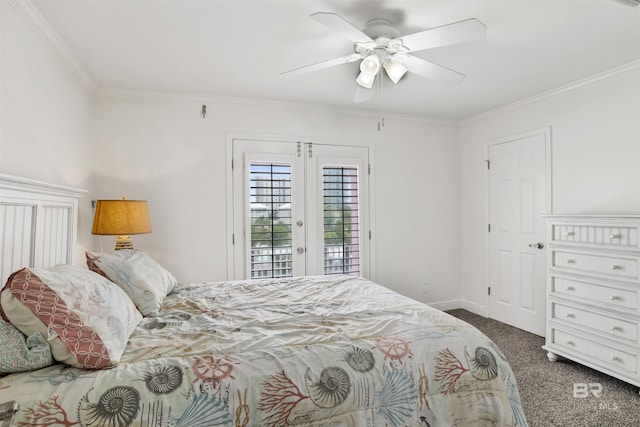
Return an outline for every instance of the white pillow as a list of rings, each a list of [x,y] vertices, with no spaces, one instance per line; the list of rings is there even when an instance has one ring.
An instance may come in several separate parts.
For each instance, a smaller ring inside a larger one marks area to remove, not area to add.
[[[162,267],[145,253],[134,250],[119,250],[114,253],[96,253],[86,252],[87,266],[93,271],[104,276],[122,288],[135,304],[144,316],[158,311],[164,299],[175,287],[177,282],[174,276]]]

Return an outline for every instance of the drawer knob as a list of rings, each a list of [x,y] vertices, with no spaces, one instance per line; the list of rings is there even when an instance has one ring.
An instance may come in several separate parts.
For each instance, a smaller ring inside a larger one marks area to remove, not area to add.
[[[611,358],[612,361],[615,362],[622,362],[622,359],[619,357],[615,355],[612,355]]]
[[[612,265],[611,266],[611,270],[621,270],[624,268],[620,265],[614,265],[616,264]]]
[[[616,301],[621,299],[620,297],[615,295],[611,295],[610,298],[611,301]]]
[[[567,259],[566,263],[569,264],[576,264],[576,260],[574,259]]]
[[[575,287],[573,286],[567,286],[566,291],[575,291]]]
[[[576,317],[573,313],[567,313],[566,316],[568,318],[572,318],[572,319]]]
[[[565,237],[569,237],[574,235],[574,232],[568,231],[565,232]]]
[[[566,345],[575,346],[575,342],[571,340],[567,340],[566,343]]]
[[[613,331],[623,332],[623,328],[619,326],[615,325],[611,325],[610,329]]]
[[[618,239],[622,236],[619,234],[613,234],[613,233],[609,235],[609,238],[613,240],[614,239]]]

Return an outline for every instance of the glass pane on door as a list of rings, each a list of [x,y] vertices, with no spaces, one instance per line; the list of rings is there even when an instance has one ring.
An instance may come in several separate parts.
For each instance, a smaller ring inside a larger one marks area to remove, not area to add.
[[[324,274],[343,274],[360,276],[360,244],[358,178],[358,167],[323,166],[323,204],[324,232]]]
[[[291,165],[268,163],[251,163],[250,168],[250,210],[251,278],[291,277],[293,272],[292,247],[291,192]]]

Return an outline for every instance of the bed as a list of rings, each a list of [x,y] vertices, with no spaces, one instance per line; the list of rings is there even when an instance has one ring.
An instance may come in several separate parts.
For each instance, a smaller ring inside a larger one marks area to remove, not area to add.
[[[184,284],[177,283],[171,274],[142,251],[120,251],[116,254],[86,253],[87,267],[64,265],[18,268],[9,276],[0,297],[4,324],[17,327],[25,340],[33,340],[21,362],[44,358],[47,348],[51,353],[48,364],[22,367],[23,372],[6,372],[0,379],[0,402],[16,401],[20,408],[14,417],[14,426],[175,426],[271,426],[476,426],[480,425],[527,426],[513,372],[500,349],[473,326],[361,277],[323,276]]]

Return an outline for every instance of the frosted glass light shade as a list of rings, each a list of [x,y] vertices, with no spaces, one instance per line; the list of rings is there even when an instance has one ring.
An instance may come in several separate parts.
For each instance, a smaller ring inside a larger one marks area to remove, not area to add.
[[[361,86],[370,89],[372,86],[375,79],[375,74],[371,75],[361,72],[356,80],[357,83]]]
[[[366,88],[371,88],[378,72],[380,67],[380,58],[375,54],[371,54],[364,59],[360,64],[360,73],[356,80],[359,85]]]
[[[380,68],[380,59],[377,54],[372,54],[368,56],[361,62],[360,67],[361,72],[371,76],[375,76]]]
[[[405,75],[408,70],[403,64],[404,59],[403,55],[394,55],[383,64],[385,70],[387,75],[392,81],[395,84]]]

